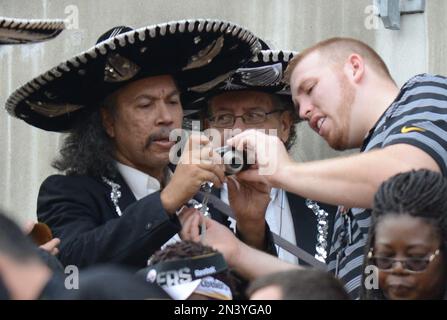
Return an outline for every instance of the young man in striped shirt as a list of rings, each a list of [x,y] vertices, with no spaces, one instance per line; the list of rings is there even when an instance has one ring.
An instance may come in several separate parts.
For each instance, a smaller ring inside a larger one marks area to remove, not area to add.
[[[239,174],[246,180],[269,182],[273,186],[316,200],[340,206],[335,219],[333,239],[327,268],[342,280],[348,293],[354,298],[358,298],[361,282],[364,248],[370,222],[370,211],[363,208],[371,208],[374,194],[381,183],[397,173],[422,168],[447,174],[447,78],[425,74],[413,77],[399,90],[383,61],[375,51],[362,42],[347,38],[333,38],[319,43],[296,56],[289,64],[286,76],[290,83],[293,101],[301,118],[308,121],[310,126],[336,150],[361,148],[361,154],[307,163],[296,163],[289,157],[277,138],[252,131],[246,131],[228,141],[229,144],[255,150],[260,167]],[[240,271],[251,277],[288,267],[282,264],[278,264],[270,269]],[[276,158],[263,151],[268,143],[274,144],[278,152]],[[260,169],[274,167],[273,174],[263,176]]]

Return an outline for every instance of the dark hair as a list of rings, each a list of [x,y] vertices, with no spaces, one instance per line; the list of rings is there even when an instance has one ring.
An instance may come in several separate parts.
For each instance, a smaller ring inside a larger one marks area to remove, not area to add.
[[[160,262],[172,261],[204,255],[219,252],[212,248],[203,244],[191,241],[181,241],[167,246],[162,250],[157,251],[151,256],[150,261],[150,265],[154,265]],[[225,283],[230,289],[233,295],[233,299],[238,299],[241,295],[238,289],[240,286],[240,280],[229,270],[225,271],[211,276]]]
[[[37,253],[36,248],[30,239],[27,238],[17,224],[14,222],[4,214],[0,211],[0,253],[9,257],[13,259],[18,262],[26,262],[33,259],[39,259]]]
[[[113,156],[114,148],[112,139],[107,134],[103,126],[100,112],[100,108],[97,108],[91,113],[79,120],[64,140],[63,145],[60,151],[60,157],[53,161],[52,166],[62,172],[68,175],[72,175],[76,174],[83,175],[90,175],[95,177],[99,177],[103,176],[113,178],[117,175],[117,170]],[[114,105],[105,107],[111,112],[114,112]]]
[[[431,225],[441,240],[441,245],[440,249],[443,253],[444,261],[444,265],[447,266],[445,250],[447,243],[447,181],[441,174],[427,170],[413,170],[409,172],[397,174],[383,183],[375,195],[372,216],[372,222],[369,232],[368,240],[365,249],[364,269],[372,263],[368,257],[368,253],[374,245],[376,229],[378,222],[386,216],[395,215],[408,215],[422,219]],[[365,279],[365,274],[363,274],[362,289],[361,299],[385,299],[381,290],[367,289],[364,287]]]
[[[156,251],[151,257],[150,260],[151,265],[154,265],[160,262],[164,262],[168,261],[177,260],[199,256],[217,252],[217,251],[210,247],[203,245],[203,244],[190,241],[182,241],[173,244],[167,245],[165,249]]]
[[[301,121],[297,113],[296,113],[294,105],[289,95],[282,95],[271,93],[265,91],[259,90],[253,90],[257,91],[268,94],[272,102],[272,105],[279,109],[284,110],[290,113],[292,120],[292,122],[289,133],[289,137],[285,143],[286,149],[289,150],[293,146],[296,141],[296,125]],[[211,116],[210,111],[210,100],[216,95],[212,95],[207,97],[203,108],[202,108],[199,116],[201,121]],[[251,90],[246,88],[246,91],[253,91]]]
[[[314,269],[295,269],[271,274],[257,279],[251,283],[247,291],[247,295],[251,296],[256,291],[268,286],[277,286],[280,288],[282,295],[281,300],[349,300],[350,298],[344,289],[343,284],[330,273]]]
[[[297,138],[296,133],[296,125],[300,122],[300,118],[295,110],[295,107],[292,100],[290,96],[286,95],[271,94],[272,101],[274,106],[278,107],[278,108],[289,112],[292,118],[292,123],[290,129],[289,135],[287,140],[285,143],[286,150],[290,150],[295,143]]]

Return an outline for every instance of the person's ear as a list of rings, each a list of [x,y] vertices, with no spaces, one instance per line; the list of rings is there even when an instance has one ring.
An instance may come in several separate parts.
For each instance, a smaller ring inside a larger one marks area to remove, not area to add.
[[[280,127],[279,136],[281,140],[285,143],[288,139],[290,134],[291,128],[293,124],[293,118],[291,112],[292,111],[287,110],[283,112],[282,113],[280,117]]]
[[[102,123],[104,128],[109,136],[111,138],[115,137],[115,121],[114,116],[110,110],[108,109],[110,108],[104,108],[104,107],[100,109]]]
[[[349,76],[353,82],[358,83],[363,79],[365,71],[365,61],[363,57],[358,54],[351,54],[348,58],[346,65],[348,74],[348,78]]]

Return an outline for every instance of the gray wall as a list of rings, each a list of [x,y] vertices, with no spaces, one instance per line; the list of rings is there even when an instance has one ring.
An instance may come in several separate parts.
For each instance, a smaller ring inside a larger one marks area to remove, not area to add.
[[[392,73],[398,83],[402,84],[412,75],[423,72],[447,74],[447,64],[443,58],[447,52],[447,40],[445,36],[447,5],[444,0],[429,0],[425,14],[402,16],[401,31],[385,30],[380,21],[374,29],[369,27],[374,20],[369,7],[373,0],[187,0],[98,0],[94,1],[44,0],[27,1],[19,0],[0,0],[0,15],[21,18],[69,18],[73,27],[73,8],[78,11],[78,28],[64,31],[57,39],[45,43],[25,46],[4,46],[0,48],[0,105],[4,105],[6,98],[15,88],[50,68],[93,45],[99,34],[116,25],[126,25],[137,27],[173,20],[192,18],[219,18],[235,22],[248,28],[274,48],[295,50],[299,51],[320,40],[334,36],[351,36],[365,41],[378,51],[389,65]],[[35,218],[36,199],[39,186],[45,177],[54,172],[49,164],[57,153],[61,138],[59,134],[45,132],[28,126],[21,121],[12,118],[2,109],[0,113],[0,148],[2,155],[0,166],[1,187],[0,192],[0,205],[19,221]],[[294,157],[300,161],[326,158],[340,155],[329,147],[304,124],[298,127],[298,144],[293,150]]]

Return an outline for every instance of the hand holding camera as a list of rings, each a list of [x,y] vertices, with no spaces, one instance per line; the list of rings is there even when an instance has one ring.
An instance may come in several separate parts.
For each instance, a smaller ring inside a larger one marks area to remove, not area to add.
[[[209,139],[205,135],[193,134],[189,137],[171,180],[161,192],[161,198],[163,206],[167,212],[172,214],[183,205],[197,193],[205,182],[212,182],[215,187],[220,188],[225,181],[224,165],[223,165],[219,155],[211,148]]]
[[[242,152],[235,149],[230,146],[222,146],[224,147],[215,148],[214,151],[221,156],[223,160],[223,164],[225,165],[225,175],[232,175],[245,170],[250,167],[247,160],[247,156],[246,151]]]

